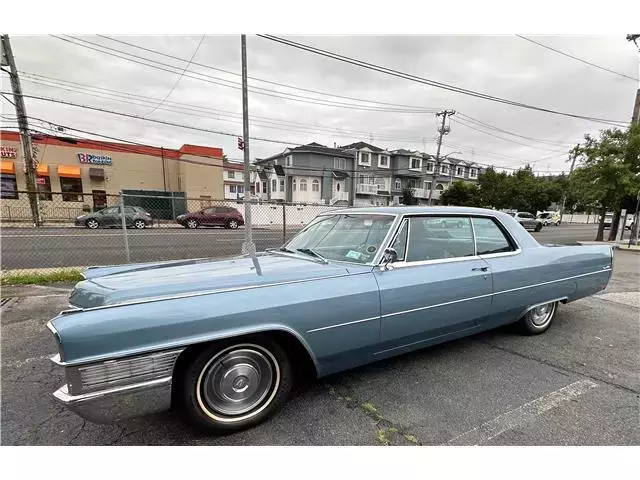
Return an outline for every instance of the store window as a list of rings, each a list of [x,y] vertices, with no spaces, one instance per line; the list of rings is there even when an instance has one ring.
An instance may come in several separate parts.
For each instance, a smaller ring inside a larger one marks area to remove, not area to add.
[[[50,178],[47,176],[38,176],[36,179],[36,187],[39,194],[39,199],[45,201],[52,201],[51,187],[50,182]]]
[[[16,199],[18,198],[16,177],[15,174],[7,174],[3,173],[1,176],[1,191],[0,189],[2,199]]]
[[[62,196],[62,201],[73,202],[83,202],[82,190],[83,192],[82,182],[81,178],[74,178],[60,177],[60,181]]]

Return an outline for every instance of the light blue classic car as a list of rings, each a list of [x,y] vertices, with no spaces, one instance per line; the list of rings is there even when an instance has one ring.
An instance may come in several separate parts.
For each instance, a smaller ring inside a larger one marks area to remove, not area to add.
[[[213,432],[229,432],[252,426],[272,415],[286,399],[295,377],[319,377],[514,322],[524,334],[540,334],[549,328],[559,306],[605,289],[612,275],[613,253],[610,246],[542,246],[511,215],[491,210],[455,207],[385,207],[336,210],[320,215],[281,248],[225,260],[199,260],[89,268],[70,296],[70,306],[47,324],[57,340],[59,352],[52,360],[65,369],[66,382],[53,396],[61,403],[91,422],[104,423],[172,408],[181,411],[191,421]]]

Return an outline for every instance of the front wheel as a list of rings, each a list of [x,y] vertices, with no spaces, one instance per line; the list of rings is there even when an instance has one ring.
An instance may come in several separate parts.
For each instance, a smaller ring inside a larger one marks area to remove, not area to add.
[[[85,222],[86,227],[90,229],[95,229],[99,228],[99,222],[95,219],[90,219]]]
[[[557,310],[558,302],[552,302],[537,306],[528,311],[518,322],[518,325],[520,332],[526,335],[536,335],[545,332],[550,326]]]
[[[276,343],[264,336],[257,336],[238,341],[233,339],[217,342],[197,356],[193,362],[187,366],[177,385],[179,398],[189,422],[215,433],[227,433],[251,427],[270,417],[285,401],[290,391],[293,379],[290,361],[284,350]]]
[[[193,219],[191,219],[187,221],[187,228],[191,229],[195,229],[198,228],[199,224],[197,220]]]
[[[542,224],[540,223],[538,223],[535,227],[534,231],[536,232],[540,232],[542,228]]]
[[[146,228],[146,222],[143,220],[136,220],[134,224],[135,228],[138,229],[142,229]]]

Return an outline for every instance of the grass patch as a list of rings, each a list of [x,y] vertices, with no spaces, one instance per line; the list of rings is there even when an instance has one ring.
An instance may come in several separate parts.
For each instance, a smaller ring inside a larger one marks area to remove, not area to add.
[[[83,280],[80,270],[69,269],[43,273],[17,273],[3,274],[1,278],[1,285],[15,285],[46,284],[58,282],[75,282]]]

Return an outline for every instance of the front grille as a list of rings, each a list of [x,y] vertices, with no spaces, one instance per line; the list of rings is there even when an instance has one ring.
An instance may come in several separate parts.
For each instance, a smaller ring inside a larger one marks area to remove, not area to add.
[[[182,349],[107,361],[94,364],[68,368],[67,375],[70,392],[74,394],[87,393],[151,380],[171,376],[173,372],[174,365]]]

